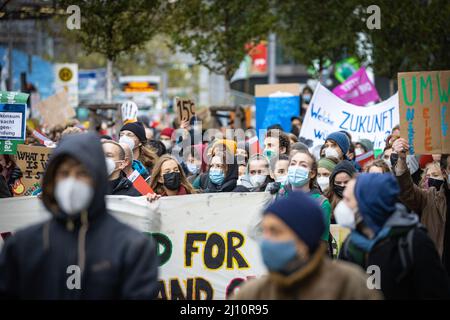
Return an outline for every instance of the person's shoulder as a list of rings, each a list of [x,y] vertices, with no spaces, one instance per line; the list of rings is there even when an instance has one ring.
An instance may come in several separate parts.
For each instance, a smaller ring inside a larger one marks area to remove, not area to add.
[[[108,225],[110,226],[113,236],[118,239],[122,243],[135,243],[148,241],[150,238],[150,236],[145,234],[130,226],[120,221],[109,213],[107,216],[108,221]]]
[[[251,279],[242,284],[239,288],[236,294],[232,296],[231,300],[250,300],[263,299],[262,294],[266,292],[267,293],[269,288],[270,282],[269,277],[266,275],[259,278]]]
[[[341,260],[328,260],[329,265],[332,269],[332,273],[340,275],[342,277],[347,279],[360,280],[366,281],[367,276],[363,269],[359,265],[345,261]]]

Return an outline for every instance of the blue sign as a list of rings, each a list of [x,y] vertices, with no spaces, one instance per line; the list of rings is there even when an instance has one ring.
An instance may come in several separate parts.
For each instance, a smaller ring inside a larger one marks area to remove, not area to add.
[[[291,117],[297,116],[298,118],[300,111],[300,96],[294,96],[290,97],[255,97],[256,111],[256,129],[259,133],[259,129],[267,129],[270,125],[280,124],[284,131],[290,132],[291,128]]]
[[[0,104],[0,140],[25,140],[26,134],[26,104]]]

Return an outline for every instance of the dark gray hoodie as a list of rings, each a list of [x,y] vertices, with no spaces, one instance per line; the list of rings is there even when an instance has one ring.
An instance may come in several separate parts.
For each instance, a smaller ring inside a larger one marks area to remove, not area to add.
[[[105,201],[108,185],[105,158],[98,136],[94,133],[68,135],[60,143],[51,156],[43,181],[42,201],[53,216],[46,222],[38,224],[17,232],[7,239],[0,255],[0,295],[10,297],[25,299],[154,299],[157,289],[157,272],[158,262],[154,242],[140,232],[120,222],[107,212]],[[95,182],[95,190],[93,199],[84,217],[78,216],[70,217],[60,209],[53,195],[55,171],[65,156],[73,157],[84,165]],[[77,266],[81,272],[81,289],[69,289],[67,283],[76,283],[68,277],[75,274],[71,266]]]

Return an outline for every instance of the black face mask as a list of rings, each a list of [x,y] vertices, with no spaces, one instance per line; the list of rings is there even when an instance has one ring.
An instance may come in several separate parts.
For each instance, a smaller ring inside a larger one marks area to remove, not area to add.
[[[393,169],[395,167],[397,162],[398,162],[398,157],[399,157],[397,153],[391,153],[390,157],[390,161]]]
[[[164,186],[168,189],[174,191],[179,189],[181,181],[181,174],[178,172],[173,172],[171,173],[167,173],[163,175],[164,181]]]
[[[340,198],[342,199],[343,197],[343,192],[345,188],[345,186],[335,185],[333,185],[333,190],[336,195]]]
[[[432,178],[429,178],[428,181],[428,187],[434,187],[438,190],[440,190],[441,186],[444,184],[444,180],[440,180]]]

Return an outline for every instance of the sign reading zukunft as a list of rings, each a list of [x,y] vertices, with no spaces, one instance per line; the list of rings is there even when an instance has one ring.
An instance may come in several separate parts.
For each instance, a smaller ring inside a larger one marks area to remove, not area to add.
[[[409,142],[410,148],[410,153],[425,154],[445,154],[450,153],[450,138],[449,134],[450,112],[449,106],[450,86],[450,70],[445,71],[414,72],[398,73],[398,80],[400,107],[400,114],[401,136]]]
[[[8,154],[12,155],[16,153],[17,145],[23,143],[26,136],[26,105],[29,95],[21,92],[0,92],[0,154]]]

